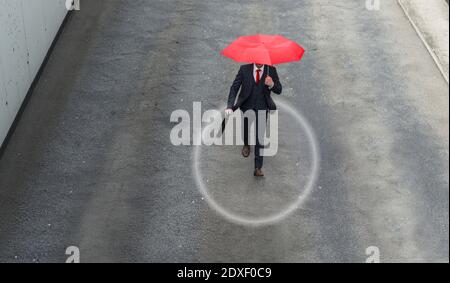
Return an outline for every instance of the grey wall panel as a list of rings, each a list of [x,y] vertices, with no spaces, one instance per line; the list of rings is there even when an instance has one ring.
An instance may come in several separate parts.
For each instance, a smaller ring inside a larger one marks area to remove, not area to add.
[[[10,121],[10,116],[9,111],[6,104],[6,92],[4,83],[3,78],[4,78],[2,70],[3,70],[2,63],[0,59],[0,141],[4,140],[5,137],[7,133],[9,126],[9,124],[5,122]]]
[[[23,20],[22,11],[22,2],[15,0],[0,0],[0,49],[0,53],[3,69],[4,82],[6,90],[8,106],[11,112],[17,112],[30,85],[31,81],[27,62],[28,60],[28,54]]]
[[[46,52],[48,49],[48,39],[45,33],[45,27],[44,18],[42,10],[43,10],[41,1],[21,0],[22,4],[23,17],[27,47],[29,54],[29,64],[30,78],[34,77],[33,74],[36,74],[39,69],[42,62],[41,60],[45,57]]]
[[[33,81],[67,13],[65,6],[65,0],[0,0],[0,105],[0,144],[2,143],[6,134],[14,120]]]
[[[58,32],[59,28],[63,21],[66,14],[66,5],[65,7],[66,0],[41,0],[44,4],[42,5],[43,11],[44,21],[48,42],[52,43],[51,42]]]

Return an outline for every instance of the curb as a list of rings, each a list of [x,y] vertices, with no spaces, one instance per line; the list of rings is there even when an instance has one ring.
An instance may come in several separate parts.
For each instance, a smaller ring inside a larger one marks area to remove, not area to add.
[[[438,46],[432,47],[435,45],[430,41],[426,39],[430,37],[425,35],[427,32],[422,29],[417,19],[409,12],[412,10],[418,14],[420,14],[420,11],[414,11],[414,7],[409,6],[407,0],[397,0],[398,3],[403,10],[406,16],[416,32],[423,43],[436,64],[439,70],[446,81],[449,85],[448,62],[448,49],[447,52],[447,60],[446,64],[447,68],[443,68],[445,63],[443,59],[437,54],[435,50],[438,49]],[[442,0],[444,5],[449,2]],[[431,35],[436,37],[436,33]],[[408,1],[411,2],[413,1]]]

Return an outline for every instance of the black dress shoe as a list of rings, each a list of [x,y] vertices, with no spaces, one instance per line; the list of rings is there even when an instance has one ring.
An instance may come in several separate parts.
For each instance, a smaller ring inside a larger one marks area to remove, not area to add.
[[[261,169],[257,168],[256,167],[254,174],[255,177],[264,177],[264,174]]]
[[[248,158],[250,156],[250,152],[251,152],[250,146],[244,146],[242,150],[242,153],[243,157]]]

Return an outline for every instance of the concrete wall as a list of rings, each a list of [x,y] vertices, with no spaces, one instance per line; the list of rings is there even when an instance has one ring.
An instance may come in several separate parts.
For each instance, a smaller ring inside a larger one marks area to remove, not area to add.
[[[53,40],[67,13],[65,4],[66,0],[0,0],[0,146],[2,143],[10,127],[13,122],[28,91],[50,47]]]

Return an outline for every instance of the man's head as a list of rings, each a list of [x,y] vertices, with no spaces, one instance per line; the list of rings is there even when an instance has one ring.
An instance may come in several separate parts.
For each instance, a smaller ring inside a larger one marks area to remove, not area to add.
[[[264,65],[262,64],[255,63],[256,67],[259,69],[263,68]]]

